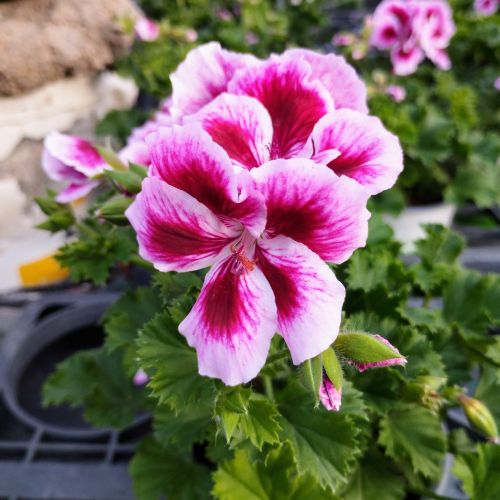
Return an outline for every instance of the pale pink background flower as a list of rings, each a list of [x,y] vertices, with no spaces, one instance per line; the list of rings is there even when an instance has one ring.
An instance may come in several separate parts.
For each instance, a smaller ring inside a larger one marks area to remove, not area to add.
[[[160,33],[160,28],[158,24],[154,21],[150,19],[146,18],[141,18],[136,21],[134,28],[136,36],[140,41],[150,42],[155,41],[159,37]]]
[[[497,77],[495,80],[494,85],[495,89],[500,91],[500,77]]]
[[[392,100],[399,103],[400,102],[404,101],[406,98],[406,91],[404,87],[397,85],[389,85],[385,87],[385,92],[390,96]]]
[[[498,9],[499,0],[474,0],[474,9],[477,14],[484,16],[489,16],[495,14]]]
[[[355,39],[354,35],[353,35],[349,33],[337,33],[339,34],[335,34],[332,38],[332,44],[338,46],[347,46],[351,45],[354,41]]]

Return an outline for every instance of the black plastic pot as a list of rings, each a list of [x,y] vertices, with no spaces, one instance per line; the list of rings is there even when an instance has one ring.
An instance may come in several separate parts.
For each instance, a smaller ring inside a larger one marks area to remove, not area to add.
[[[96,347],[102,343],[103,333],[99,325],[103,312],[118,296],[113,293],[93,293],[84,295],[68,293],[52,295],[23,309],[20,321],[3,340],[0,355],[0,385],[2,396],[0,407],[0,498],[10,498],[83,500],[92,499],[125,500],[133,498],[127,464],[139,439],[149,430],[149,415],[140,415],[131,427],[118,432],[112,429],[94,429],[83,419],[82,410],[65,406],[49,409],[41,407],[41,390],[44,380],[53,370],[56,364],[78,350]]]

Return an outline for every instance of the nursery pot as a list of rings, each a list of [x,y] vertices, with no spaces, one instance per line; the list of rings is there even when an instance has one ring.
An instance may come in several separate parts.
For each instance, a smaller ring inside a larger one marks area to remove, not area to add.
[[[14,331],[7,336],[2,347],[2,372],[1,383],[5,403],[12,414],[29,427],[54,436],[78,439],[106,437],[111,429],[94,429],[83,418],[82,410],[64,405],[50,408],[43,408],[41,404],[42,387],[46,379],[54,370],[57,364],[77,351],[99,347],[103,340],[103,333],[99,322],[106,308],[116,299],[116,295],[111,293],[102,293],[95,296],[80,297],[78,301],[71,303],[62,299],[47,303],[35,314],[28,312]],[[139,424],[149,418],[141,415],[134,424]]]
[[[441,203],[421,206],[411,206],[405,209],[397,216],[385,215],[384,219],[393,228],[395,238],[403,244],[403,251],[410,254],[414,249],[415,242],[425,236],[425,232],[421,225],[426,224],[440,224],[446,227],[450,228],[456,211],[456,206],[452,204]]]

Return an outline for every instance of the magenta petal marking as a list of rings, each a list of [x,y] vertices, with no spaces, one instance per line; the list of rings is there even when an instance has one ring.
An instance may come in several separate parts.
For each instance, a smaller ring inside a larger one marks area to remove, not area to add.
[[[284,56],[293,59],[299,58],[305,60],[312,68],[311,79],[315,79],[319,80],[329,93],[333,100],[335,109],[348,108],[364,113],[368,113],[367,98],[367,90],[365,84],[357,74],[354,68],[341,56],[333,54],[322,55],[307,49],[290,49],[284,53]]]
[[[332,169],[337,175],[345,175],[352,178],[365,187],[370,195],[376,194],[393,186],[403,168],[403,153],[397,137],[386,130],[382,123],[377,117],[369,116],[350,110],[344,109],[325,116],[315,127],[307,146],[314,160],[320,161],[322,152],[332,149],[338,150],[341,154],[328,163],[328,167]]]
[[[253,189],[253,181],[248,172],[236,172],[226,152],[217,144],[210,137],[197,123],[183,127],[159,128],[157,132],[148,135],[146,141],[150,148],[151,162],[150,175],[160,178],[170,185],[187,193],[204,205],[219,217],[237,220],[258,237],[265,227],[266,211],[262,196]]]
[[[339,263],[346,261],[355,249],[364,246],[368,232],[368,220],[370,215],[366,208],[368,193],[356,182],[346,177],[338,177],[327,167],[306,159],[274,160],[251,172],[257,183],[258,189],[263,193],[267,208],[267,225],[266,232],[268,236],[284,235],[304,244],[324,260]]]
[[[95,147],[88,141],[79,137],[52,132],[45,138],[44,145],[49,154],[65,165],[74,169],[87,177],[92,177],[100,174],[106,169],[107,165],[105,161],[100,155]]]
[[[86,176],[78,172],[73,168],[66,165],[58,159],[50,154],[48,150],[45,147],[42,154],[42,167],[49,178],[55,181],[61,181],[80,182],[86,180]]]
[[[190,271],[204,268],[212,264],[222,256],[230,254],[228,246],[241,232],[227,227],[207,208],[188,194],[155,178],[147,178],[143,181],[142,190],[127,210],[126,215],[136,232],[141,257],[153,263],[156,269],[163,271]]]
[[[69,203],[84,197],[90,193],[94,189],[99,185],[99,181],[85,181],[81,183],[74,183],[70,184],[66,187],[56,196],[55,200],[60,203]]]
[[[290,351],[294,364],[299,364],[321,353],[331,345],[338,335],[345,292],[343,285],[337,280],[333,272],[318,256],[303,245],[283,236],[279,236],[275,238],[259,240],[257,244],[256,262],[270,284],[275,295],[278,314],[278,331],[284,338]]]
[[[172,113],[176,119],[196,112],[228,88],[228,83],[234,75],[236,70],[256,64],[258,60],[253,56],[246,54],[239,54],[222,49],[219,43],[211,42],[191,50],[185,59],[171,76],[172,88]]]
[[[333,102],[325,87],[317,80],[311,80],[311,69],[308,63],[303,60],[292,60],[282,57],[272,56],[269,60],[259,65],[238,72],[229,85],[229,92],[240,95],[248,95],[257,99],[263,104],[269,113],[273,126],[273,139],[271,147],[271,158],[289,158],[295,156],[302,148],[317,121],[327,113],[333,110]]]
[[[259,166],[269,160],[269,148],[272,141],[273,132],[271,118],[263,105],[256,99],[245,96],[236,96],[225,92],[189,119],[200,122],[203,128],[212,138],[218,144],[225,150],[234,163],[248,169]]]
[[[257,375],[265,362],[271,341],[277,326],[275,301],[271,287],[261,271],[256,267],[252,270],[239,273],[233,273],[234,258],[230,257],[217,263],[207,274],[201,293],[192,310],[180,325],[179,330],[186,338],[189,344],[197,350],[199,370],[200,374],[221,379],[227,385],[235,385],[248,382]]]
[[[342,388],[337,390],[334,385],[328,378],[324,377],[320,387],[319,394],[320,400],[324,407],[329,411],[339,411],[341,406]]]

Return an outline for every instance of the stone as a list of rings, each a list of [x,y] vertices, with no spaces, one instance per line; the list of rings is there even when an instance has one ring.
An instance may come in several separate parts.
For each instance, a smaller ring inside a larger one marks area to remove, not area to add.
[[[125,18],[137,19],[141,14],[131,0],[17,0],[0,3],[0,95],[9,96],[27,92],[49,82],[71,76],[95,73],[105,68],[129,49],[133,41],[133,34],[124,33],[119,20]]]

